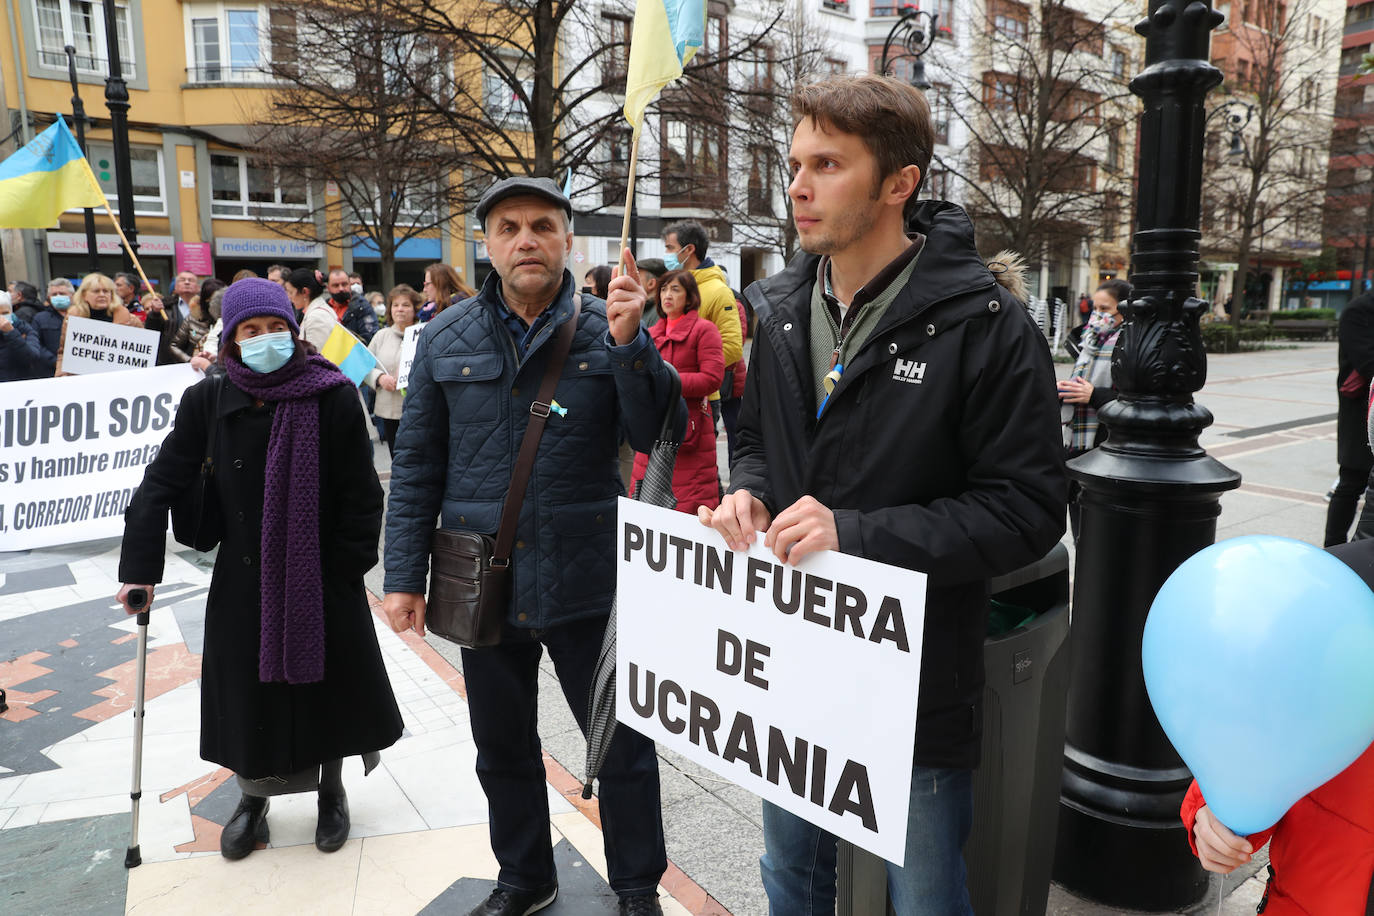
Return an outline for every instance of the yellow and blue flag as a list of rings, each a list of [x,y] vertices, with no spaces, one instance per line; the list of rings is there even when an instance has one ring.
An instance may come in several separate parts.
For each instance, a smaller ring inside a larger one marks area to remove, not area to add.
[[[645,110],[665,85],[682,75],[684,67],[703,44],[706,24],[706,0],[637,0],[627,72],[624,113],[637,134],[642,129]]]
[[[321,354],[335,364],[346,377],[356,385],[361,385],[366,376],[377,364],[376,358],[360,340],[340,324],[335,324],[321,350]]]
[[[107,206],[106,198],[80,148],[63,119],[59,116],[56,122],[0,164],[0,228],[44,228],[54,225],[62,212],[69,209]]]

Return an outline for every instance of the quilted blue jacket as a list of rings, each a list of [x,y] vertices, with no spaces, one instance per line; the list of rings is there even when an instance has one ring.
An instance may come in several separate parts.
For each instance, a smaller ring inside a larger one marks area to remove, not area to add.
[[[551,308],[557,311],[521,359],[498,311],[499,277],[493,273],[477,296],[449,307],[423,329],[413,363],[394,449],[386,529],[384,591],[425,593],[432,535],[437,517],[442,528],[495,534],[521,439],[559,326],[572,318],[573,275],[565,271],[563,286]],[[554,397],[567,414],[552,413],[544,430],[518,522],[513,562],[513,597],[507,620],[516,627],[539,628],[609,613],[615,589],[615,499],[624,493],[617,459],[622,430],[636,450],[649,451],[660,428],[669,397],[669,371],[645,332],[623,348],[610,339],[604,301],[583,295],[579,324]]]

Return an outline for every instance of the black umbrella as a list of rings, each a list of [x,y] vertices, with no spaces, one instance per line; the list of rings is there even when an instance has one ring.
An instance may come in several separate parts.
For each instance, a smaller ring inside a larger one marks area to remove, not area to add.
[[[592,783],[598,774],[615,732],[616,628],[617,610],[613,603],[602,646],[594,672],[589,700],[586,773],[582,795],[586,800],[592,797]],[[678,429],[678,407],[681,403],[681,381],[675,369],[668,364],[671,390],[669,405],[658,437],[649,455],[645,473],[636,490],[634,498],[648,504],[673,509],[678,504],[671,488],[676,456],[685,432]]]

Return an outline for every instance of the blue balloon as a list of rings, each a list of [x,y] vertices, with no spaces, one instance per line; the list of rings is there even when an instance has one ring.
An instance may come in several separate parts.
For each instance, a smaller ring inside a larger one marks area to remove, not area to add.
[[[1188,558],[1167,580],[1153,602],[1144,630],[1141,658],[1147,690],[1159,722],[1195,778],[1215,815],[1236,834],[1249,835],[1273,826],[1295,802],[1342,771],[1374,742],[1374,593],[1352,569],[1321,549],[1296,540],[1271,536],[1245,536],[1217,543]]]

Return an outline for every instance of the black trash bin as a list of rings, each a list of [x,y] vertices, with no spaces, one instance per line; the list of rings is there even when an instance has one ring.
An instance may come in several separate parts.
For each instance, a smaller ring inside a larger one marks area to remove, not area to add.
[[[1069,557],[1064,544],[1058,544],[1042,560],[992,581],[992,598],[1000,604],[1004,620],[1034,615],[1029,621],[1004,633],[987,637],[984,650],[986,676],[981,763],[974,782],[974,825],[965,852],[971,901],[976,916],[1020,916],[1045,913],[1054,853],[1065,733],[1065,714],[1069,673]],[[880,916],[891,911],[886,902],[885,873],[881,859],[841,841],[839,852],[839,898],[836,916]]]

